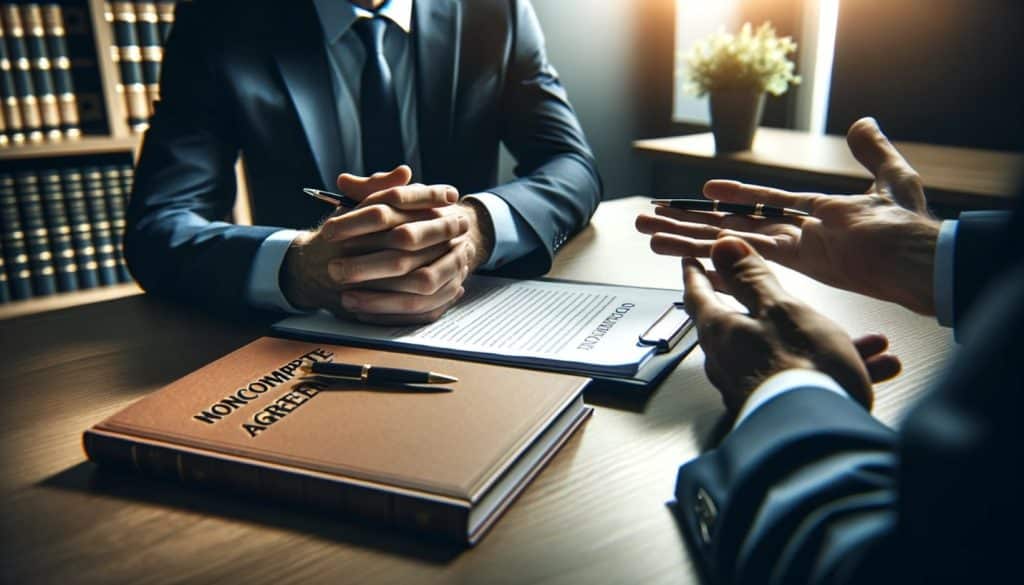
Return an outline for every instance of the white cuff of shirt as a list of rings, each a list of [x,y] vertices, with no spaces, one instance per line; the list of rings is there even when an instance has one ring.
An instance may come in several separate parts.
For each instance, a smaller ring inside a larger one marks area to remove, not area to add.
[[[288,249],[292,242],[301,232],[294,230],[285,229],[274,232],[262,242],[254,258],[248,284],[248,304],[256,308],[282,311],[290,313],[304,313],[289,303],[280,289],[279,275],[282,262]]]
[[[935,252],[933,278],[933,290],[936,316],[939,323],[944,326],[952,327],[954,319],[953,280],[955,245],[958,221],[954,220],[944,220],[941,224]]]
[[[775,397],[798,388],[813,387],[828,391],[834,392],[845,397],[850,398],[847,392],[831,377],[817,370],[801,369],[791,369],[775,374],[766,380],[749,396],[734,422],[733,429],[735,429],[757,409]]]
[[[503,265],[526,255],[540,245],[536,235],[519,215],[513,211],[505,200],[495,194],[486,192],[468,195],[464,198],[476,200],[484,206],[491,218],[494,236],[494,246],[488,261],[479,268],[487,270],[493,270]]]

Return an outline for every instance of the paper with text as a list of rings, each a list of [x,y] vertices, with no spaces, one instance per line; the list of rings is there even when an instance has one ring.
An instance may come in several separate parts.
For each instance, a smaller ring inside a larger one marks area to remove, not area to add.
[[[466,283],[467,293],[460,302],[432,324],[410,327],[381,327],[340,319],[326,312],[290,317],[274,325],[274,330],[287,335],[310,336],[332,340],[469,357],[516,365],[563,368],[568,371],[633,375],[655,351],[653,347],[639,343],[639,338],[681,295],[679,291],[544,280],[516,280],[493,277],[473,276]]]

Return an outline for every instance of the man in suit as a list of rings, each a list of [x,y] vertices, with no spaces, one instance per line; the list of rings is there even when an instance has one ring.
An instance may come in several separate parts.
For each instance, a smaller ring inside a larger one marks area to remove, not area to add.
[[[291,3],[231,0],[181,3],[163,64],[161,100],[144,141],[128,216],[125,254],[133,274],[146,290],[223,309],[242,306],[288,311],[324,308],[370,322],[405,323],[434,320],[462,295],[462,281],[476,269],[498,270],[509,276],[534,276],[546,272],[557,249],[587,223],[601,197],[601,183],[581,128],[545,52],[542,34],[529,0],[308,0]],[[233,165],[241,152],[245,161],[255,227],[226,223],[236,197]],[[302,193],[303,186],[333,190],[334,186],[362,204],[354,211],[335,214],[318,226],[330,209]],[[517,180],[496,184],[499,142],[517,158]]]
[[[1024,487],[1020,466],[1024,439],[1019,418],[1024,402],[1024,335],[1024,256],[1020,239],[1024,225],[1024,202],[1018,197],[1016,213],[976,212],[942,224],[927,215],[920,179],[869,118],[854,123],[847,138],[853,153],[877,177],[872,192],[858,197],[797,193],[717,180],[704,187],[708,198],[794,207],[812,214],[807,218],[764,219],[669,211],[638,218],[638,228],[654,235],[651,246],[662,253],[711,257],[716,271],[706,272],[692,256],[684,259],[685,302],[697,322],[707,373],[737,421],[719,447],[680,467],[676,493],[684,530],[708,577],[715,583],[979,583],[1016,582]],[[828,283],[895,302],[953,325],[963,346],[939,384],[908,415],[897,432],[870,417],[871,383],[897,373],[899,362],[885,351],[883,338],[858,346],[838,326],[783,290],[757,252]],[[714,288],[735,296],[750,312],[734,312],[716,299]]]

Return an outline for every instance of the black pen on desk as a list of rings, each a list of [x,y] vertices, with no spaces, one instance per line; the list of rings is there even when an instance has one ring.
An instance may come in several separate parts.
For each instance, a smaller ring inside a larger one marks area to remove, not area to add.
[[[357,381],[366,384],[445,384],[457,382],[457,378],[452,376],[433,372],[375,366],[368,364],[350,364],[331,362],[314,362],[310,364],[303,364],[299,370],[308,375],[329,378]]]
[[[767,205],[760,203],[752,205],[724,202],[716,200],[681,198],[674,198],[670,199],[652,199],[651,204],[673,208],[700,211],[734,213],[762,217],[807,217],[808,213],[798,210]]]
[[[350,209],[357,207],[360,203],[344,195],[313,188],[304,188],[303,192],[310,196],[333,205]]]

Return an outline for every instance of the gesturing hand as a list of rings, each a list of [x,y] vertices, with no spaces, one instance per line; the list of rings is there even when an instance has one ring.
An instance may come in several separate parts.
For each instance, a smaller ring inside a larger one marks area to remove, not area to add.
[[[415,323],[435,320],[463,294],[462,281],[482,259],[468,233],[476,219],[474,209],[456,203],[459,194],[452,186],[408,184],[411,174],[408,167],[401,166],[388,173],[379,173],[367,178],[344,174],[338,178],[338,187],[347,195],[362,202],[357,209],[330,217],[318,230],[300,235],[289,250],[282,271],[282,288],[290,302],[301,308],[323,308],[362,320],[383,323]]]
[[[865,118],[853,123],[846,139],[853,154],[876,178],[867,195],[828,195],[816,193],[798,193],[729,181],[709,181],[703,191],[709,199],[748,204],[762,203],[807,211],[811,217],[763,218],[662,208],[656,209],[656,215],[640,215],[635,223],[641,232],[653,235],[650,247],[659,254],[707,257],[717,237],[736,236],[746,241],[766,258],[799,271],[830,285],[897,303],[919,313],[934,314],[933,269],[939,223],[928,216],[920,177],[885,137],[873,119]]]
[[[738,238],[723,238],[714,244],[709,252],[722,287],[748,308],[749,315],[734,311],[719,300],[701,264],[692,257],[683,260],[684,299],[687,310],[696,322],[700,344],[706,355],[705,368],[709,379],[720,391],[727,408],[733,412],[739,411],[749,395],[763,382],[774,374],[793,368],[817,369],[831,376],[855,399],[869,409],[873,401],[872,383],[894,377],[900,371],[900,362],[894,355],[886,353],[887,340],[881,335],[871,335],[854,341],[837,325],[784,291],[766,264],[748,244]]]

